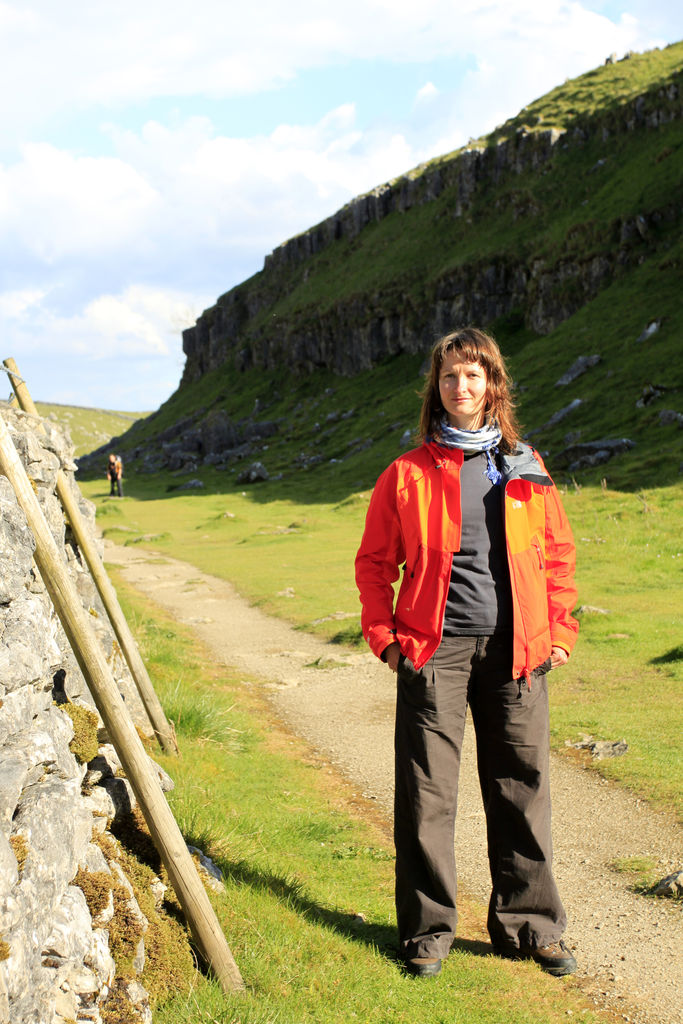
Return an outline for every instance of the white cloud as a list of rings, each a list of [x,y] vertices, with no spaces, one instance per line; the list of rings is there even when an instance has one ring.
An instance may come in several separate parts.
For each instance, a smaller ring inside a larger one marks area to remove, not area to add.
[[[240,139],[214,133],[209,120],[192,118],[171,128],[148,122],[140,133],[109,131],[119,158],[140,174],[144,173],[150,188],[161,196],[155,228],[158,238],[167,238],[170,230],[206,244],[245,247],[258,262],[274,246],[333,212],[355,194],[368,189],[420,161],[422,155],[399,130],[363,132],[357,127],[355,105],[347,104],[329,112],[316,124],[282,124],[269,134]]]
[[[22,290],[10,291],[0,294],[0,315],[9,319],[19,319],[27,315],[33,308],[37,306],[47,293],[40,289],[27,288]]]
[[[207,296],[189,295],[170,290],[132,286],[119,294],[101,294],[70,315],[60,315],[46,299],[45,292],[0,294],[0,310],[7,319],[7,331],[25,354],[54,353],[83,356],[93,359],[104,359],[119,356],[136,359],[169,355],[178,345],[178,338],[183,328],[191,325],[207,303]]]
[[[29,17],[18,0],[3,5],[5,43],[0,75],[0,117],[17,128],[49,118],[55,111],[97,104],[114,106],[160,96],[237,96],[275,88],[308,69],[357,60],[422,61],[508,49],[507,71],[512,75],[520,73],[519,47],[537,45],[563,69],[578,52],[589,64],[615,50],[652,45],[653,40],[633,18],[624,17],[618,25],[575,0],[510,0],[481,4],[480,0],[422,0],[349,0],[340,6],[335,0],[262,0],[237,7],[218,0],[177,0],[171,5],[152,0],[123,0],[90,4],[85,18],[80,1],[33,0]]]
[[[439,95],[439,91],[431,81],[427,81],[418,91],[416,97],[416,104],[420,104],[425,102],[429,102],[435,99]]]
[[[139,236],[147,218],[159,200],[156,192],[131,166],[118,159],[78,157],[45,143],[30,143],[23,147],[21,160],[7,169],[0,169],[0,236],[4,236],[5,244],[10,239],[45,263],[52,263],[61,258],[75,254],[86,255],[94,250],[121,246]]]
[[[563,80],[602,62],[608,54],[658,44],[642,20],[628,13],[642,0],[623,0],[617,21],[579,0],[422,0],[349,0],[341,6],[334,0],[260,0],[238,7],[223,0],[102,0],[85,8],[81,2],[0,0],[4,52],[0,70],[0,137],[6,157],[0,168],[0,305],[8,348],[32,358],[42,352],[55,359],[105,362],[123,356],[154,368],[154,387],[177,379],[181,367],[180,330],[221,293],[260,268],[264,256],[281,242],[321,220],[355,196],[485,132]],[[261,122],[246,131],[232,130],[228,112],[217,128],[203,101],[272,91],[315,68],[335,71],[341,86],[323,117],[304,117],[295,109],[277,125]],[[385,65],[437,61],[404,109],[395,108],[391,90],[378,75],[375,121],[367,125],[354,73],[358,61],[385,61]],[[141,117],[143,105],[156,96],[191,112]],[[82,121],[97,139],[78,133]]]

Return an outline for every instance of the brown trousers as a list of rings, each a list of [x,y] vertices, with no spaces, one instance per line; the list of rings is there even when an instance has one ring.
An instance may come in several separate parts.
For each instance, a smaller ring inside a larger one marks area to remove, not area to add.
[[[487,826],[488,852],[492,884],[487,927],[495,948],[539,947],[559,940],[566,926],[566,918],[552,873],[551,813],[549,787],[549,724],[547,686],[544,671],[533,672],[530,690],[525,681],[510,680],[512,640],[510,635],[446,638],[419,673],[404,656],[399,662],[395,744],[395,789],[396,903],[401,957],[447,957],[456,930],[456,873],[454,843],[459,771],[467,704],[471,712],[476,735],[478,770]]]

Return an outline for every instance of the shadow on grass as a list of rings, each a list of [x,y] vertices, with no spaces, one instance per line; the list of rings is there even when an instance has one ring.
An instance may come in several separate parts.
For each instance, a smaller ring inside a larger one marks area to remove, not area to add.
[[[330,929],[345,938],[372,948],[397,966],[402,964],[395,926],[371,923],[359,916],[330,909],[306,895],[303,885],[275,872],[256,868],[245,861],[232,862],[219,856],[213,856],[213,861],[223,874],[226,882],[249,886],[253,890],[272,897],[290,908],[308,922]],[[161,871],[161,859],[152,841],[139,811],[135,810],[114,825],[112,831],[127,849],[134,853],[137,859],[146,864],[158,875]],[[486,958],[492,954],[491,944],[482,941],[456,938],[451,946],[452,950]],[[168,915],[182,921],[184,916],[179,906],[173,901],[166,901],[164,908]],[[200,952],[191,941],[202,972],[208,970]],[[195,836],[184,836],[191,845],[202,845]]]
[[[389,959],[398,961],[398,945],[395,927],[370,923],[357,916],[330,909],[307,896],[302,885],[274,872],[255,868],[245,861],[233,862],[224,861],[219,858],[216,862],[223,872],[226,881],[248,886],[253,890],[272,896],[293,910],[305,920],[333,930],[346,938],[375,948]]]
[[[394,926],[373,923],[356,916],[329,909],[306,896],[301,885],[273,872],[256,869],[245,862],[219,863],[227,879],[274,896],[291,908],[307,921],[333,930],[345,938],[372,947],[388,960],[397,964],[402,964],[396,930]],[[490,956],[492,952],[490,944],[478,940],[456,939],[451,949],[476,956]]]
[[[656,665],[671,664],[679,661],[683,661],[683,644],[670,650],[654,658],[650,659],[650,664]]]

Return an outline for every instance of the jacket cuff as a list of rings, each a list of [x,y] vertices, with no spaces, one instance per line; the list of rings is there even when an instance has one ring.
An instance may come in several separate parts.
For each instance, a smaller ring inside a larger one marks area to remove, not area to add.
[[[384,654],[388,646],[397,641],[395,630],[382,625],[371,627],[368,631],[366,638],[372,652],[382,661],[386,661]]]
[[[576,632],[570,629],[562,629],[559,633],[551,630],[551,645],[562,648],[570,656],[576,641]]]

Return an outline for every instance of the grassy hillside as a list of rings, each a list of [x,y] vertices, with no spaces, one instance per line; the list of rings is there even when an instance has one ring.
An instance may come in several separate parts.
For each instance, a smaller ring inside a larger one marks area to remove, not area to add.
[[[111,438],[125,433],[138,419],[146,417],[148,413],[133,414],[99,409],[38,402],[36,405],[41,416],[55,422],[61,427],[69,431],[74,447],[76,456],[81,456],[107,443]]]
[[[604,477],[610,487],[631,489],[677,482],[683,462],[683,432],[678,422],[660,425],[660,414],[667,409],[683,414],[683,365],[680,357],[683,317],[676,279],[648,260],[627,281],[618,281],[544,339],[526,332],[507,330],[503,323],[496,332],[516,380],[519,417],[535,446],[547,456],[548,465],[559,481],[600,482]],[[257,400],[261,418],[280,422],[279,432],[251,452],[278,480],[264,490],[304,502],[324,491],[336,500],[373,485],[379,471],[411,441],[401,439],[417,425],[423,355],[400,354],[358,377],[340,378],[321,370],[302,378],[288,371],[248,371],[238,377],[239,389],[227,391],[230,374],[221,368],[177,392],[152,419],[141,421],[125,439],[125,445],[148,443],[158,431],[180,420],[191,408],[226,408],[236,421],[249,420]],[[570,431],[584,441],[607,437],[632,439],[636,447],[612,458],[606,465],[569,472],[556,461]],[[244,464],[238,461],[222,474],[204,466],[192,472],[213,489],[230,490]],[[566,388],[555,384],[580,355],[600,355],[602,360]],[[554,427],[540,429],[553,415],[578,397],[583,403]],[[648,384],[660,388],[659,396],[647,405],[637,406]],[[661,328],[644,342],[638,340],[650,321],[661,319]],[[673,258],[678,262],[683,254],[679,241]],[[182,474],[168,480],[182,483]],[[128,473],[135,464],[128,459]]]
[[[367,225],[357,237],[342,237],[301,263],[277,261],[230,294],[250,299],[250,307],[257,307],[233,345],[239,350],[333,315],[347,301],[388,311],[399,306],[409,326],[424,319],[426,308],[438,297],[440,285],[457,270],[484,268],[490,263],[530,266],[540,260],[549,268],[569,259],[584,262],[620,247],[626,267],[639,262],[640,254],[665,249],[678,234],[681,198],[681,119],[657,124],[660,109],[677,104],[683,64],[683,43],[599,68],[552,91],[485,138],[465,148],[501,151],[501,169],[479,180],[461,216],[462,186],[458,151],[416,168],[405,179],[425,183],[435,168],[441,173],[441,191],[435,199],[426,194],[413,205]],[[565,133],[550,157],[511,173],[519,146],[550,127]],[[620,238],[622,227],[631,219],[655,215],[650,237]],[[635,124],[635,98],[643,122]],[[572,281],[568,279],[566,298],[570,306]]]
[[[406,330],[424,320],[455,273],[474,287],[489,266],[527,268],[526,304],[483,324],[494,332],[509,360],[516,383],[520,419],[559,476],[629,488],[677,481],[683,457],[683,434],[675,416],[660,424],[662,412],[683,413],[682,312],[679,298],[683,199],[683,131],[680,118],[661,122],[662,110],[680,94],[683,63],[683,43],[596,69],[542,97],[479,144],[491,148],[553,126],[566,132],[547,162],[480,183],[465,216],[455,217],[459,185],[448,177],[458,162],[452,154],[406,175],[417,179],[441,165],[447,183],[437,198],[370,224],[354,239],[340,238],[306,261],[267,268],[230,294],[264,300],[240,335],[230,340],[227,362],[193,382],[187,373],[178,391],[157,413],[136,425],[123,440],[129,473],[135,466],[135,447],[154,447],[156,435],[182,419],[198,424],[209,414],[223,409],[234,422],[278,421],[279,433],[251,455],[262,460],[271,475],[282,474],[278,492],[307,498],[309,469],[315,465],[315,489],[323,486],[338,499],[370,485],[416,421],[420,369],[430,337],[418,354],[398,351],[357,377],[343,378],[323,369],[303,375],[294,372],[287,356],[287,332],[328,331],[337,347],[351,344],[339,325],[340,310],[351,308],[376,318],[378,309],[400,308]],[[623,436],[636,446],[600,468],[569,473],[559,455],[568,434],[582,442]],[[270,337],[283,351],[274,368],[238,370],[229,351],[267,345]],[[566,318],[542,334],[530,327],[530,309],[543,309],[545,288],[548,306]],[[555,384],[578,356],[595,356],[601,361],[567,388]],[[550,418],[576,398],[582,403],[556,426],[543,428]],[[213,486],[229,487],[237,462]],[[644,118],[641,126],[624,127],[636,108]],[[213,480],[213,470],[199,469],[198,476]],[[653,321],[659,330],[639,340]]]

